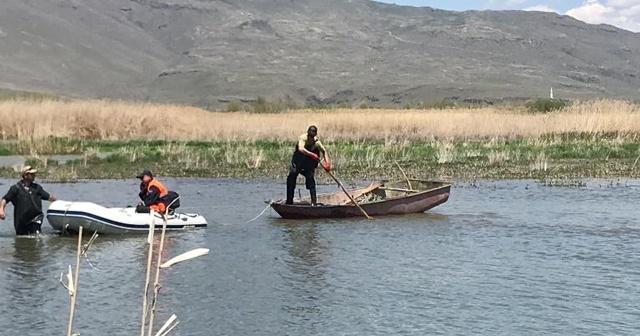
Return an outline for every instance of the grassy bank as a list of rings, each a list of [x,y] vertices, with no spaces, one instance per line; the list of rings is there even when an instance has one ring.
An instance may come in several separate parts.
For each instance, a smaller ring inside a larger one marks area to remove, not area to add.
[[[189,107],[97,101],[68,102],[54,101],[0,101],[0,117],[6,122],[0,123],[0,155],[24,155],[29,163],[42,169],[41,178],[64,180],[87,178],[131,178],[139,169],[150,168],[165,176],[250,177],[285,178],[296,135],[304,132],[309,124],[318,124],[321,137],[329,149],[336,176],[348,179],[368,179],[401,177],[396,161],[410,176],[445,179],[508,178],[539,178],[638,177],[638,158],[640,154],[640,106],[620,101],[599,101],[576,103],[560,111],[548,113],[531,113],[524,108],[499,109],[495,108],[418,110],[300,110],[269,114],[209,112]],[[48,154],[79,154],[79,159],[62,164],[48,158]],[[0,173],[4,177],[15,177],[14,168],[3,168]],[[331,182],[328,175],[318,172],[319,180]],[[106,158],[99,153],[111,153]]]

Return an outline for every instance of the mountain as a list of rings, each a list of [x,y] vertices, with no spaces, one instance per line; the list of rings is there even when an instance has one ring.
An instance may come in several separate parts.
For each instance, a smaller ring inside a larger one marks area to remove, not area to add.
[[[495,99],[515,97],[547,97],[551,86],[557,98],[619,97],[635,99],[640,92],[640,35],[607,25],[590,25],[567,16],[540,12],[508,11],[477,11],[457,12],[392,5],[364,0],[3,0],[0,8],[0,88],[49,92],[74,97],[104,97],[216,106],[234,100],[248,101],[259,96],[291,99],[301,103],[399,104],[452,97],[456,99]]]

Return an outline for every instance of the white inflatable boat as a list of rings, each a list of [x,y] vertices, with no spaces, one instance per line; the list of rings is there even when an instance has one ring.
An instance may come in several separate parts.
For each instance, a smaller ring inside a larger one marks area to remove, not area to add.
[[[136,213],[135,207],[115,208],[107,208],[91,202],[74,202],[58,200],[50,204],[47,214],[48,221],[55,230],[78,232],[81,225],[84,232],[97,232],[103,234],[139,232],[148,232],[153,220],[155,231],[161,231],[164,221],[160,214]],[[203,216],[196,214],[176,212],[168,216],[166,230],[171,231],[203,228],[207,227],[207,221]]]

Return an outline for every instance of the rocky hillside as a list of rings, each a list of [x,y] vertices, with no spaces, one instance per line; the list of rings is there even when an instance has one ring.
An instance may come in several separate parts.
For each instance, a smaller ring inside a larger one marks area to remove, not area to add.
[[[231,100],[251,100],[258,96],[289,98],[302,103],[401,104],[448,97],[467,98],[546,97],[552,85],[557,98],[596,97],[617,97],[636,98],[640,92],[640,35],[605,25],[590,25],[571,18],[550,13],[513,11],[478,11],[456,12],[382,4],[366,0],[5,0],[0,3],[0,88],[50,92],[77,97],[109,97],[219,106]]]

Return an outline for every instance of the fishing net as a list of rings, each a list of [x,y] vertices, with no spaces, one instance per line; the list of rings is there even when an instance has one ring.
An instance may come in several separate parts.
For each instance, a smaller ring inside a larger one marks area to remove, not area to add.
[[[382,196],[377,194],[371,193],[367,193],[355,199],[358,204],[369,203],[379,201],[386,199]]]

